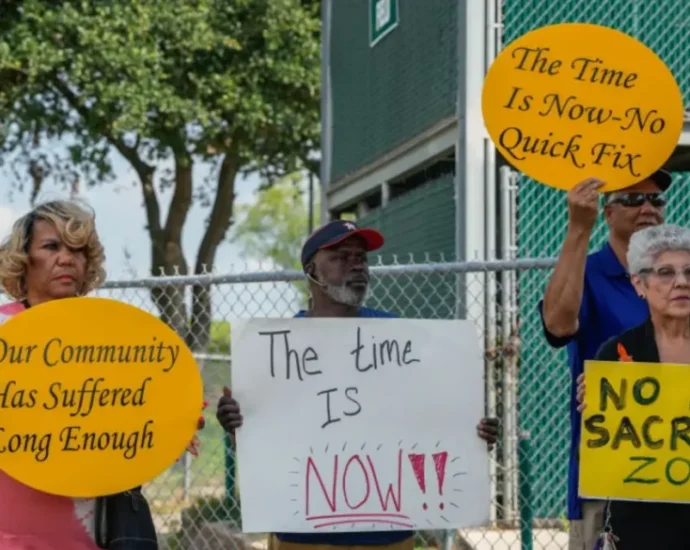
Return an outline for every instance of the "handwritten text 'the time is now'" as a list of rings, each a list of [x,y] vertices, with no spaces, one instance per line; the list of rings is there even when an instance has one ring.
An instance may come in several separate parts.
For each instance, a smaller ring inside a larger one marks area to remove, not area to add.
[[[361,327],[357,327],[352,349],[348,351],[352,359],[355,372],[364,373],[377,370],[386,366],[395,366],[400,367],[421,362],[410,339],[377,339],[375,335],[363,336]],[[274,378],[278,377],[290,380],[302,381],[309,377],[322,375],[323,371],[319,365],[319,354],[313,345],[304,346],[300,349],[294,348],[290,341],[291,330],[275,330],[258,333],[262,336],[269,338],[270,346],[270,376]],[[336,402],[344,397],[347,402],[345,408],[340,407],[343,417],[357,416],[362,410],[358,395],[359,391],[358,386],[351,386],[342,389],[335,386],[316,393],[325,400],[326,418],[321,425],[322,429],[330,425],[341,421],[342,417],[333,411]]]

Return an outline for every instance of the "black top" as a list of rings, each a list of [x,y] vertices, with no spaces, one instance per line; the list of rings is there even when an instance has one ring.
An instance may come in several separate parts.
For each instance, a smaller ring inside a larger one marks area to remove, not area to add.
[[[617,550],[690,550],[690,504],[676,504],[649,502],[619,501],[611,501],[610,506],[611,519],[610,523],[613,534],[620,538],[616,546]],[[602,346],[596,356],[596,360],[605,361],[621,361],[618,346],[621,343],[631,360],[635,362],[660,363],[659,351],[656,344],[654,327],[649,317],[644,323],[626,331],[620,335],[609,340]]]

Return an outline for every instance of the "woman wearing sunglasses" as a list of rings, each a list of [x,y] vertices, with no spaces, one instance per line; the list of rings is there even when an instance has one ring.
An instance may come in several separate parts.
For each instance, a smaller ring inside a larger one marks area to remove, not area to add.
[[[601,347],[596,360],[613,361],[687,364],[690,369],[690,230],[672,225],[661,225],[640,230],[631,237],[627,258],[631,281],[638,295],[648,303],[650,314],[645,322],[611,339]],[[609,531],[616,537],[615,548],[619,550],[687,550],[690,546],[690,505],[632,501],[607,501],[606,506],[606,524],[601,526],[602,531]],[[579,375],[577,382],[578,411],[584,410],[585,382],[584,375]],[[598,548],[604,548],[603,539]]]

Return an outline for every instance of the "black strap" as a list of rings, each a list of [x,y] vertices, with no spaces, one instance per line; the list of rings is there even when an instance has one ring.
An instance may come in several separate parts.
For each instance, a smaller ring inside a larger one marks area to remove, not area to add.
[[[108,550],[110,543],[108,530],[112,523],[113,518],[108,522],[108,502],[111,501],[112,506],[111,514],[116,512],[118,508],[113,499],[122,498],[123,496],[127,497],[130,501],[132,507],[136,512],[138,507],[137,498],[141,496],[141,485],[128,491],[104,497],[97,497],[95,500],[95,524],[94,537],[97,546],[104,550]]]
[[[102,549],[107,549],[107,543],[105,535],[103,532],[103,527],[105,523],[106,497],[97,497],[95,504],[95,541],[98,547]]]

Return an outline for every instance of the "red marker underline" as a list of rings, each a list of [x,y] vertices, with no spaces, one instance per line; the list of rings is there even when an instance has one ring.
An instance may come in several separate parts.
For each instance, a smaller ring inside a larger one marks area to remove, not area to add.
[[[308,516],[306,519],[310,521],[315,520],[320,520],[342,518],[390,518],[411,519],[407,516],[402,514],[386,513],[361,513],[357,514],[334,514],[330,515]]]
[[[351,520],[328,522],[315,525],[314,527],[318,528],[339,525],[343,524],[362,523],[377,523],[400,526],[409,528],[413,528],[413,524],[396,521],[381,519],[349,519]]]

